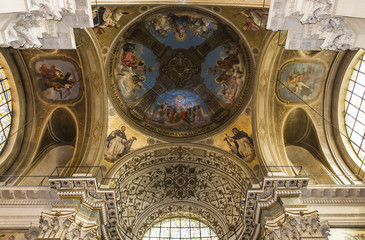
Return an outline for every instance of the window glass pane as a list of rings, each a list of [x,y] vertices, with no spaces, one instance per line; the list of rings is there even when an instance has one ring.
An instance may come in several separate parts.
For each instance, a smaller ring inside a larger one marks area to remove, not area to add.
[[[357,83],[363,85],[361,86],[365,86],[365,74],[364,73],[360,73],[359,72],[358,77],[356,80]],[[365,64],[364,65],[365,67]]]
[[[165,219],[159,223],[155,225],[149,230],[146,233],[143,240],[169,240],[176,239],[183,240],[181,239],[188,240],[200,240],[204,239],[209,240],[218,240],[218,238],[214,231],[209,227],[202,223],[194,219],[185,218],[181,217],[174,217],[176,218]]]
[[[351,103],[348,108],[347,113],[348,114],[356,119],[358,111],[358,107],[357,109],[353,104],[352,106],[352,102],[349,103]]]
[[[12,120],[12,105],[10,89],[8,80],[7,80],[5,72],[3,68],[0,63],[0,118],[0,148],[0,152],[2,151],[5,145],[10,133],[10,131]]]

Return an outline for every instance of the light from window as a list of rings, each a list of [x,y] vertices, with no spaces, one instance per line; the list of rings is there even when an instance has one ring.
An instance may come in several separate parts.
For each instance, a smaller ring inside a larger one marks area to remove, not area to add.
[[[12,101],[11,94],[9,86],[9,83],[3,68],[1,64],[0,65],[0,86],[1,84],[0,91],[0,153],[4,149],[4,145],[5,146],[9,136],[12,120]]]
[[[165,219],[160,222],[156,224],[149,230],[148,230],[143,239],[144,240],[168,240],[172,239],[187,240],[218,240],[218,238],[214,231],[211,228],[197,220],[189,218],[178,217],[172,218]]]
[[[356,66],[354,70],[350,79],[349,84],[346,95],[345,104],[345,120],[346,130],[352,146],[355,152],[361,161],[362,163],[365,159],[365,143],[364,139],[365,127],[365,69],[365,53],[359,61]]]

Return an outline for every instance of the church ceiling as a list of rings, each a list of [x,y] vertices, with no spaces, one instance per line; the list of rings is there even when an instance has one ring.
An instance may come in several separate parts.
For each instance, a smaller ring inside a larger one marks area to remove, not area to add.
[[[95,10],[94,22],[101,24],[93,29],[100,43],[105,63],[107,78],[107,87],[110,96],[108,134],[104,156],[104,163],[109,167],[122,156],[144,146],[164,142],[185,142],[198,141],[224,149],[240,157],[245,161],[255,165],[250,114],[251,110],[250,101],[252,94],[254,61],[259,52],[259,47],[266,32],[252,20],[263,12],[259,9],[252,9],[220,7],[199,7],[195,8],[160,6],[148,6],[102,6]],[[113,143],[117,134],[127,141],[127,146],[120,149]],[[239,150],[241,144],[235,144],[233,137],[241,140],[247,151]],[[111,21],[107,23],[107,15]]]
[[[138,127],[147,134],[153,134],[170,141],[209,135],[212,131],[216,131],[236,118],[247,104],[250,98],[250,88],[252,84],[252,57],[246,48],[245,42],[241,41],[234,29],[212,15],[202,11],[174,7],[160,10],[144,15],[120,32],[114,41],[107,62],[108,83],[113,104],[118,113],[130,124]]]

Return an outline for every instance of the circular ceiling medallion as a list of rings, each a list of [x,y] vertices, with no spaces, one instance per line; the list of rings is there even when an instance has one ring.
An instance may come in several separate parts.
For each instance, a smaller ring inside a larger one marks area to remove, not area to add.
[[[210,13],[197,9],[174,7],[151,11],[139,18],[123,30],[114,42],[107,66],[109,88],[114,105],[119,114],[132,126],[149,135],[171,141],[178,141],[183,138],[200,139],[205,138],[227,126],[235,120],[248,102],[252,71],[252,60],[243,42],[235,30],[220,19]]]

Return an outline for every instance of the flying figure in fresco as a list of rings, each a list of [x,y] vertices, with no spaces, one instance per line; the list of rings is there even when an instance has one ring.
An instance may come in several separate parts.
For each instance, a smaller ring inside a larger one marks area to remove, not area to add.
[[[241,14],[245,16],[245,23],[243,27],[242,26],[243,30],[260,31],[261,31],[261,27],[265,27],[267,25],[268,15],[269,14],[265,13],[260,9],[253,9],[249,10],[245,9],[246,10],[241,11]]]
[[[304,95],[310,95],[313,91],[313,89],[305,83],[307,83],[315,73],[315,69],[309,66],[306,70],[301,73],[295,68],[294,68],[287,74],[286,81],[283,82],[283,84],[282,88],[285,88],[288,92],[290,94],[297,94],[300,92]]]
[[[53,88],[53,90],[59,93],[60,97],[61,100],[66,98],[71,95],[71,91],[74,85],[75,81],[71,76],[71,72],[67,72],[64,76],[62,70],[58,69],[53,63],[49,69],[46,64],[42,64],[39,70],[40,76],[41,74],[43,85],[44,83],[45,88]]]
[[[118,22],[122,16],[129,13],[116,8],[112,9],[103,7],[99,7],[95,13],[94,11],[94,16],[93,21],[96,31],[96,33],[103,34],[105,33],[104,28],[111,27],[119,28],[121,26]]]
[[[232,153],[236,154],[237,156],[241,158],[245,161],[247,162],[251,162],[253,160],[254,156],[253,140],[251,137],[250,138],[246,132],[238,130],[237,128],[233,128],[232,130],[233,136],[231,137],[226,134],[226,138],[223,140],[226,141],[230,148]]]
[[[106,140],[107,143],[106,148],[104,155],[105,160],[113,163],[118,159],[129,152],[134,141],[137,140],[135,137],[130,137],[132,138],[127,139],[125,132],[126,128],[125,126],[121,126],[121,128],[115,130],[110,133]]]

